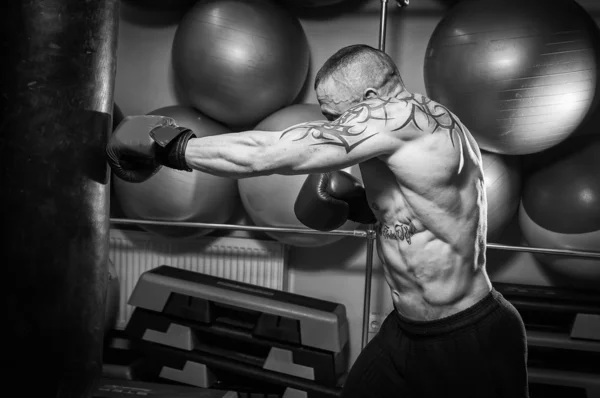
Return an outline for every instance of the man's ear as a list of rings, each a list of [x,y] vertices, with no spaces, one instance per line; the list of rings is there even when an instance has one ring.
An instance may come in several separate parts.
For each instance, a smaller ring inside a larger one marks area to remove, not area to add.
[[[374,98],[378,97],[379,95],[378,90],[377,90],[373,88],[367,88],[363,93],[363,100]]]

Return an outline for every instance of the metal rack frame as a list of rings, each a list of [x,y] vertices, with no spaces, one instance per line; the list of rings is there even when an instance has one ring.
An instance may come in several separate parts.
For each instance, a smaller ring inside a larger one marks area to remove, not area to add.
[[[362,238],[367,240],[365,270],[365,280],[363,305],[362,338],[361,348],[365,347],[368,341],[371,290],[374,255],[374,247],[376,236],[374,225],[369,225],[366,230],[345,230],[319,231],[306,228],[289,228],[250,226],[243,225],[164,221],[157,221],[115,218],[111,218],[110,223],[116,225],[165,226],[223,230],[287,233]],[[554,249],[506,245],[489,243],[487,249],[520,252],[524,252],[600,259],[600,252],[588,251]]]

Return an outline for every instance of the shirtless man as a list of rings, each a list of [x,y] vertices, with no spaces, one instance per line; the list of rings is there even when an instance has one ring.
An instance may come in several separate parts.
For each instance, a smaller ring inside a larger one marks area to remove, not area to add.
[[[427,397],[520,398],[528,396],[525,329],[518,312],[493,288],[486,271],[487,202],[479,148],[466,127],[445,107],[421,95],[408,92],[393,61],[384,53],[363,44],[342,48],[328,60],[317,74],[315,88],[322,112],[328,120],[300,124],[280,132],[251,131],[199,138],[183,127],[175,127],[170,119],[126,119],[113,135],[107,151],[114,174],[129,181],[144,181],[163,165],[183,170],[195,169],[216,175],[235,178],[274,174],[310,174],[299,195],[295,208],[298,218],[309,227],[322,230],[335,229],[349,219],[366,223],[376,222],[378,253],[382,261],[395,308],[386,319],[379,332],[359,355],[348,376],[343,389],[342,397]],[[355,164],[360,165],[364,188],[350,175],[339,170]]]

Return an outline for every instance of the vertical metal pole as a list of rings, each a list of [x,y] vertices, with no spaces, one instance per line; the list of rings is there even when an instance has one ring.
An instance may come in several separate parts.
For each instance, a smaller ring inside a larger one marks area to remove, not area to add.
[[[363,321],[362,340],[361,349],[364,349],[368,341],[368,336],[370,316],[370,304],[372,280],[373,261],[374,253],[374,246],[376,235],[374,228],[374,225],[369,225],[368,230],[367,242],[366,263],[364,295],[363,316]]]
[[[370,306],[372,279],[374,248],[376,234],[374,229],[374,225],[369,225],[368,229],[365,278],[363,313],[362,350],[368,342],[368,335],[370,316]],[[387,22],[387,4],[388,0],[381,0],[380,22],[379,43],[379,50],[385,51],[386,32]],[[400,7],[405,7],[409,5],[409,0],[396,0],[397,5]]]
[[[380,23],[379,46],[379,50],[384,51],[385,51],[386,32],[387,20],[387,1],[389,0],[381,0]]]
[[[372,281],[373,258],[374,250],[374,244],[375,234],[373,225],[368,225],[368,231],[366,261],[365,280],[363,310],[362,341],[361,349],[364,349],[368,342],[368,335],[370,316],[370,305]],[[386,28],[387,22],[387,0],[381,0],[380,22],[379,43],[379,50],[385,51]]]

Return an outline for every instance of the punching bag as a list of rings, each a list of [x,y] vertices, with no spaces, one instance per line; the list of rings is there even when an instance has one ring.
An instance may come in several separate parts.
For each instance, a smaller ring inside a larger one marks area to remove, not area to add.
[[[111,131],[118,22],[118,0],[9,0],[3,6],[1,43],[3,69],[1,90],[3,105],[0,127],[2,176],[1,182],[3,247],[0,253],[4,270],[2,291],[5,297],[2,316],[4,328],[3,377],[13,385],[25,389],[28,395],[38,397],[91,397],[96,380],[101,374],[106,287],[108,278],[109,178],[105,149]]]

